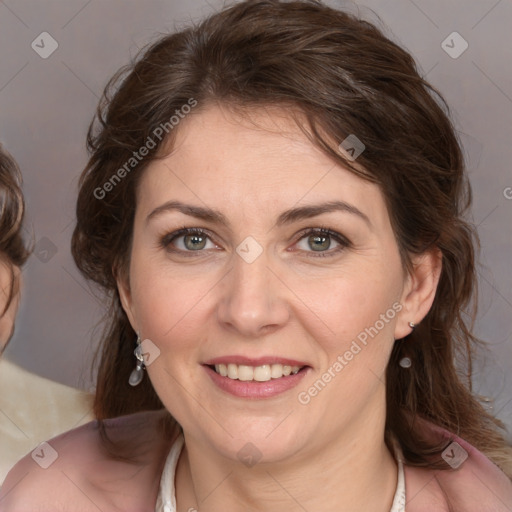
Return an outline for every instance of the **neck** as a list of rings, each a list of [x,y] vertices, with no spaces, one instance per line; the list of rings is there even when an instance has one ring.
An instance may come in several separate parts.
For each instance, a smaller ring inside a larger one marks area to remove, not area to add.
[[[333,510],[347,512],[389,512],[397,484],[397,467],[396,462],[384,443],[383,429],[374,430],[375,425],[366,419],[367,424],[363,436],[358,428],[358,436],[349,431],[327,442],[318,436],[308,449],[278,463],[259,463],[250,468],[239,462],[221,456],[210,446],[199,445],[185,436],[185,444],[178,465],[176,476],[176,495],[178,512],[190,512],[195,509],[201,512],[244,512],[248,511],[275,512],[285,510]],[[367,432],[380,432],[382,435],[366,435]]]

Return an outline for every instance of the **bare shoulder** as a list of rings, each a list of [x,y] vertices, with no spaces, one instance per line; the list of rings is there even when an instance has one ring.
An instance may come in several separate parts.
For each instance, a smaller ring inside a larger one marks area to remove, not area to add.
[[[177,428],[173,429],[167,411],[150,411],[105,421],[103,426],[94,421],[60,435],[40,445],[16,464],[9,473],[0,491],[0,512],[45,511],[111,511],[153,511],[165,458],[178,433]]]

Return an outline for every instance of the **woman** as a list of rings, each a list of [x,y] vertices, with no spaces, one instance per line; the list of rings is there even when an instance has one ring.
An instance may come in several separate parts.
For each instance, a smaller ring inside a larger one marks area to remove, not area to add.
[[[499,425],[470,393],[454,364],[455,354],[469,356],[474,341],[463,313],[475,287],[474,231],[461,217],[470,203],[461,150],[439,94],[418,75],[413,59],[371,24],[314,2],[265,0],[239,3],[184,31],[159,39],[136,63],[117,74],[107,88],[88,139],[91,156],[80,183],[72,253],[83,275],[99,284],[111,299],[98,378],[95,411],[98,421],[51,441],[59,457],[47,470],[40,470],[26,457],[9,473],[5,509],[172,511],[311,510],[384,512],[455,511],[509,510],[512,504],[511,453],[499,430]]]
[[[23,455],[37,447],[42,442],[78,424],[91,420],[91,395],[33,374],[14,364],[5,358],[0,357],[0,486],[10,469]],[[21,269],[30,254],[23,239],[24,204],[21,173],[13,157],[0,144],[0,312],[0,354],[2,354],[12,336],[21,295]]]

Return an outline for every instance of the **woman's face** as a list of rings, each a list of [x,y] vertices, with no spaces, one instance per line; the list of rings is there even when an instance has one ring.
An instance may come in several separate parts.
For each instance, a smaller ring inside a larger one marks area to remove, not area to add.
[[[248,455],[274,462],[308,451],[342,436],[372,435],[383,426],[385,414],[384,373],[394,340],[411,332],[406,322],[420,320],[412,300],[414,281],[404,273],[381,189],[335,164],[312,144],[282,109],[255,110],[243,116],[212,106],[181,121],[173,154],[148,166],[139,184],[128,285],[119,280],[122,301],[134,329],[139,331],[149,358],[147,370],[156,392],[188,436],[232,459]],[[216,364],[223,375],[227,369],[235,379],[218,374],[209,365]],[[279,365],[303,368],[296,375]],[[177,233],[183,228],[195,228],[199,233]]]

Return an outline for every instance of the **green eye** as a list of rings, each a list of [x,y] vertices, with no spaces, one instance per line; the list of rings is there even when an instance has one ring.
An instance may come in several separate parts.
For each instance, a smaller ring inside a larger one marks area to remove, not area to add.
[[[331,240],[329,236],[323,235],[310,235],[308,238],[308,243],[311,248],[315,251],[321,251],[329,249],[331,244]]]
[[[343,235],[325,228],[309,229],[302,233],[299,242],[305,239],[306,241],[306,247],[299,247],[300,250],[309,253],[318,253],[316,254],[311,254],[310,257],[326,257],[335,255],[351,245],[351,243]],[[338,246],[331,250],[330,251],[333,239]]]
[[[326,228],[308,228],[301,233],[296,245],[299,245],[304,239],[306,244],[299,248],[300,251],[305,253],[312,257],[326,257],[335,255],[351,245],[350,241],[341,234]],[[205,230],[198,228],[184,228],[162,237],[160,244],[166,251],[188,255],[191,253],[199,253],[208,248],[208,241],[215,247],[210,236]],[[333,249],[331,249],[333,242],[338,245]]]
[[[183,253],[192,252],[200,252],[205,249],[210,236],[204,231],[198,228],[184,228],[164,236],[160,241],[161,246],[171,252],[179,252]]]
[[[190,235],[184,235],[183,238],[185,247],[193,251],[195,250],[199,250],[204,248],[206,244],[207,237],[195,234]]]

